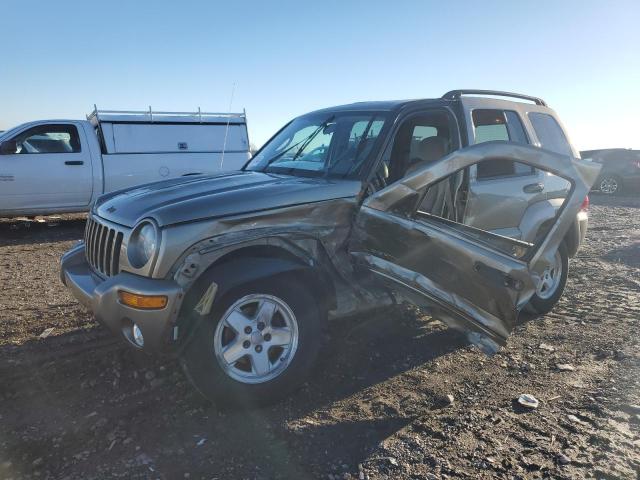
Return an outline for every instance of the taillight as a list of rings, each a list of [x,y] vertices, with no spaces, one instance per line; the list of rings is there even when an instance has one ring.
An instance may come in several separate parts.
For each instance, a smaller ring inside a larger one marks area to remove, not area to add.
[[[638,168],[640,168],[640,160],[635,162],[635,166]]]
[[[583,201],[580,208],[580,211],[588,211],[590,203],[589,197],[587,196],[586,196]]]

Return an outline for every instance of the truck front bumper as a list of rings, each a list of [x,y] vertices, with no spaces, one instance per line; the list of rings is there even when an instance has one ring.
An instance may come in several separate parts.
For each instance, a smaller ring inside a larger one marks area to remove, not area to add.
[[[182,288],[173,281],[146,278],[124,272],[105,279],[100,277],[93,272],[85,258],[84,244],[82,243],[63,255],[61,262],[61,280],[73,294],[75,298],[92,311],[96,319],[131,346],[149,352],[155,352],[166,349],[171,342],[173,329],[184,294]],[[163,309],[143,310],[122,304],[119,299],[118,291],[124,291],[137,295],[167,296],[167,304]],[[134,337],[134,326],[137,327],[137,343]],[[140,343],[140,333],[143,339]]]

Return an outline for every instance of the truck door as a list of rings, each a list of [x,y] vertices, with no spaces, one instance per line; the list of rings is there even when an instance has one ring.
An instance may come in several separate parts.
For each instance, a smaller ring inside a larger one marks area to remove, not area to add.
[[[450,325],[468,331],[470,340],[487,351],[494,351],[506,342],[520,311],[533,295],[545,269],[553,260],[553,256],[581,206],[583,200],[597,176],[599,168],[593,164],[533,147],[499,142],[488,142],[458,150],[409,174],[368,197],[357,215],[349,250],[358,268],[367,270],[402,296],[430,309],[432,315]],[[539,237],[535,244],[507,237],[465,224],[462,213],[474,199],[468,196],[468,169],[499,159],[518,162],[562,177],[569,185],[563,203],[544,236]]]
[[[2,182],[0,190],[0,211],[19,213],[38,213],[51,210],[64,211],[65,208],[74,209],[89,205],[92,193],[92,179],[91,158],[84,131],[72,123],[51,123],[27,127],[10,138],[5,139],[0,146],[0,178]]]

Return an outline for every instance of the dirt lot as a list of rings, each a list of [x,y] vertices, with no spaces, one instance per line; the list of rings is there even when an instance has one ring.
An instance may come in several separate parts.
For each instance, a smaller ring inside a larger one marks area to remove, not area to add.
[[[42,223],[0,221],[0,478],[120,478],[203,479],[322,478],[326,479],[403,478],[640,478],[640,198],[605,198],[593,196],[588,244],[573,262],[566,294],[551,315],[522,323],[507,348],[491,358],[466,345],[462,336],[409,309],[397,308],[380,312],[373,318],[357,318],[331,326],[330,341],[317,372],[299,393],[282,403],[266,409],[241,412],[222,412],[195,395],[172,360],[151,360],[126,349],[104,332],[64,289],[58,279],[58,257],[82,236],[83,218],[69,217]],[[541,400],[537,410],[522,411],[513,400],[525,392]],[[55,329],[47,339],[37,338],[49,326]],[[575,369],[562,372],[556,364],[569,364]]]

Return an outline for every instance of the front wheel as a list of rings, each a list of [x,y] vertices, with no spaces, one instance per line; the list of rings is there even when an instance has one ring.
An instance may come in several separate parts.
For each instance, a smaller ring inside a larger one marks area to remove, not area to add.
[[[552,309],[559,300],[565,288],[568,275],[569,263],[567,248],[563,242],[555,253],[553,263],[546,268],[534,295],[531,299],[529,303],[531,310],[538,314],[545,314],[552,310]]]
[[[267,404],[281,399],[302,383],[314,364],[322,339],[322,315],[315,300],[301,284],[286,278],[243,285],[226,294],[205,320],[201,322],[182,356],[181,362],[186,374],[194,385],[206,398],[219,403],[237,407],[249,407]]]

